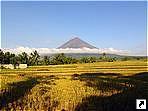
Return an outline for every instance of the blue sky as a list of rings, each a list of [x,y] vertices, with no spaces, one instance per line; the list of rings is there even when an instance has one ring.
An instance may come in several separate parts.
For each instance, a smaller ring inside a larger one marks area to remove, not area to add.
[[[74,36],[78,36],[83,40],[99,48],[107,48],[111,47],[117,49],[128,50],[139,53],[144,54],[146,51],[146,30],[147,32],[146,25],[146,2],[123,2],[119,1],[113,2],[112,1],[108,2],[99,2],[101,1],[95,2],[43,2],[39,1],[37,2],[33,1],[25,2],[16,2],[2,2],[1,7],[2,13],[1,17],[2,21],[1,39],[3,48],[15,48],[19,46],[41,48],[57,48],[65,42],[70,39]]]

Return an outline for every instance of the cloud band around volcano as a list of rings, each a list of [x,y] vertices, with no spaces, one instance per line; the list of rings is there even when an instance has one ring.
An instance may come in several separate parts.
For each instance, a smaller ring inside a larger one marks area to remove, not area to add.
[[[123,50],[119,50],[112,48],[101,48],[97,49],[97,48],[92,49],[84,47],[82,48],[64,48],[66,49],[58,48],[60,49],[52,48],[33,48],[25,47],[19,46],[21,47],[13,48],[4,48],[2,49],[6,52],[7,51],[9,51],[13,53],[18,54],[24,52],[28,53],[28,54],[34,51],[35,50],[37,50],[39,54],[48,54],[63,53],[106,53],[113,54],[124,55],[128,55],[129,53],[129,51]]]

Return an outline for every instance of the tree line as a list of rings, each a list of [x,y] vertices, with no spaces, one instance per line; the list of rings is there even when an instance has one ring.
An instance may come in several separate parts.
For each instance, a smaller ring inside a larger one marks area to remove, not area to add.
[[[56,54],[52,56],[47,56],[41,57],[36,50],[29,54],[28,54],[25,52],[23,52],[19,54],[15,54],[8,52],[3,52],[0,48],[0,63],[3,64],[14,64],[12,65],[21,64],[27,64],[28,66],[41,65],[50,65],[67,64],[81,63],[85,63],[102,62],[113,62],[119,60],[119,58],[115,57],[110,57],[106,56],[106,53],[103,53],[102,56],[95,57],[91,56],[84,56],[79,58],[75,58],[68,56],[67,57],[64,53]],[[129,57],[125,57],[120,60],[122,60],[127,61],[125,60],[130,60],[130,58]]]
[[[38,65],[40,56],[39,55],[37,51],[32,52],[29,56],[26,52],[22,52],[22,53],[17,55],[9,52],[3,52],[1,49],[0,51],[0,63],[3,64],[15,64],[13,65],[20,64],[26,64],[31,66],[32,65]]]

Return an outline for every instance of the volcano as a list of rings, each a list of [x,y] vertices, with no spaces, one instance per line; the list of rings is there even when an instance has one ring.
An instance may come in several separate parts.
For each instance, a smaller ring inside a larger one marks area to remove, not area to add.
[[[77,37],[76,37],[72,39],[67,42],[59,47],[57,48],[60,49],[72,48],[76,49],[81,48],[85,48],[83,47],[93,49],[98,49],[94,46],[93,46],[86,42]]]

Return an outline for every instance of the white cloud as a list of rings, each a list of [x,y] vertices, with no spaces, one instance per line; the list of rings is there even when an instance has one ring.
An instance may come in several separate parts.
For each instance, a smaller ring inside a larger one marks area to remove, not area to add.
[[[87,47],[75,49],[73,48],[60,49],[52,48],[34,48],[24,47],[20,46],[22,47],[12,48],[14,49],[10,48],[4,48],[2,49],[6,52],[7,51],[9,51],[16,54],[20,53],[25,52],[29,54],[33,51],[36,50],[37,50],[39,54],[46,54],[51,53],[49,54],[60,53],[105,53],[103,52],[113,54],[124,55],[128,55],[131,53],[128,51],[124,50],[120,50],[112,48],[105,48],[95,49],[85,48]]]
[[[99,49],[100,54],[101,53],[105,52],[106,53],[114,54],[123,55],[130,55],[130,51],[125,50],[121,50],[112,48],[101,48],[103,49]]]

